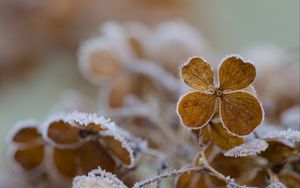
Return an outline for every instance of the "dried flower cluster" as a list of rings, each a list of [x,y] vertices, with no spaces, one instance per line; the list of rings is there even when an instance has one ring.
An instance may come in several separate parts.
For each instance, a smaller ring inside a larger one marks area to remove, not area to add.
[[[236,55],[227,56],[221,63],[215,76],[210,64],[201,57],[191,56],[199,54],[209,54],[205,40],[195,29],[181,22],[171,22],[152,27],[137,23],[120,24],[112,22],[102,25],[97,36],[82,43],[78,53],[78,65],[80,72],[84,78],[99,89],[98,101],[93,101],[75,92],[70,93],[54,108],[64,112],[52,114],[45,122],[25,121],[18,123],[9,136],[9,154],[10,163],[16,173],[23,172],[25,181],[30,185],[40,183],[42,187],[64,187],[73,185],[73,188],[124,188],[128,187],[141,188],[152,184],[158,188],[166,187],[187,188],[202,188],[225,187],[231,188],[264,187],[287,187],[296,188],[300,183],[300,131],[296,130],[299,125],[299,115],[294,108],[282,113],[280,125],[270,124],[279,117],[268,117],[269,108],[264,111],[264,99],[259,100],[255,88],[256,66]],[[88,111],[92,111],[113,119],[115,123],[96,114],[84,113]],[[185,64],[179,68],[179,64],[187,60]],[[166,182],[165,178],[172,178]]]
[[[135,138],[112,122],[100,116],[93,114],[80,113],[75,111],[66,113],[59,113],[51,115],[44,123],[40,124],[34,121],[27,121],[19,122],[12,131],[8,140],[9,144],[14,144],[9,148],[12,161],[16,169],[31,174],[35,174],[39,178],[44,178],[45,175],[51,181],[63,184],[65,180],[70,182],[70,178],[82,174],[87,174],[92,170],[99,167],[110,172],[116,172],[122,166],[128,169],[132,168],[136,165],[139,154],[146,146],[145,141]]]

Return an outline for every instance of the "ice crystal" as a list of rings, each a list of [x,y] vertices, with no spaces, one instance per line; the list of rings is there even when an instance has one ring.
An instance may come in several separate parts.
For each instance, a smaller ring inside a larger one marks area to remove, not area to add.
[[[260,139],[256,139],[249,142],[243,144],[239,146],[235,147],[232,149],[224,153],[226,154],[223,155],[227,156],[234,157],[243,157],[248,156],[255,155],[267,149],[268,145],[266,141]]]

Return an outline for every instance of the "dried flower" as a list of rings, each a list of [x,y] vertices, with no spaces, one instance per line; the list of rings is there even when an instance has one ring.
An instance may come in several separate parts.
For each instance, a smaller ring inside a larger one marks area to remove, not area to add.
[[[177,109],[183,125],[195,129],[201,128],[207,124],[212,118],[216,112],[218,107],[222,124],[232,133],[241,136],[250,134],[263,120],[263,110],[261,105],[255,97],[249,93],[244,91],[239,91],[250,85],[253,81],[256,75],[255,68],[252,64],[244,62],[241,58],[234,56],[230,56],[221,63],[218,74],[220,85],[217,87],[214,86],[214,74],[209,64],[204,59],[197,57],[191,58],[181,69],[181,76],[185,83],[193,89],[198,90],[193,92],[188,93],[179,100]]]
[[[44,151],[45,147],[40,133],[38,129],[39,123],[34,120],[27,120],[18,122],[9,134],[8,141],[10,148],[10,153],[12,160],[16,165],[17,170],[32,171],[40,171],[44,168],[43,166],[43,162],[45,158],[45,154]]]
[[[102,117],[92,114],[81,113],[74,111],[55,114],[49,117],[49,119],[41,126],[34,121],[25,121],[18,123],[16,127],[11,131],[9,142],[13,144],[10,147],[12,161],[17,165],[17,170],[22,169],[26,172],[33,173],[38,175],[43,173],[48,175],[51,180],[57,181],[57,183],[67,184],[70,181],[63,181],[80,174],[85,174],[98,167],[112,172],[116,170],[119,163],[128,168],[135,167],[140,152],[146,147],[146,143],[138,138],[132,137],[129,133],[118,127],[112,122]]]
[[[47,142],[48,142],[55,147],[59,148],[54,151],[54,159],[55,163],[61,171],[66,170],[64,167],[64,161],[66,156],[69,156],[69,162],[73,161],[75,165],[79,160],[78,169],[71,169],[76,171],[71,173],[75,175],[78,170],[87,173],[99,165],[103,169],[112,172],[116,170],[117,162],[119,162],[130,169],[135,166],[139,153],[146,144],[142,141],[133,137],[127,132],[118,127],[112,122],[100,116],[93,114],[80,113],[75,111],[71,113],[61,113],[51,116],[46,122],[43,127],[43,135]]]

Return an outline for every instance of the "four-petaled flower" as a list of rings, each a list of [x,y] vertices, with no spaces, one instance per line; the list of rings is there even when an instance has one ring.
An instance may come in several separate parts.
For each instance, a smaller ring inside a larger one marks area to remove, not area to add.
[[[243,61],[241,58],[234,56],[230,56],[223,61],[220,66],[218,72],[219,86],[214,86],[214,74],[209,64],[203,59],[199,57],[192,57],[181,69],[181,77],[188,86],[197,91],[190,92],[184,95],[178,102],[177,110],[182,122],[182,124],[189,128],[196,129],[201,128],[207,124],[212,119],[215,114],[219,113],[222,124],[228,131],[236,135],[242,136],[250,134],[263,121],[263,110],[261,104],[255,97],[243,89],[247,88],[253,82],[256,75],[255,67],[251,64]]]

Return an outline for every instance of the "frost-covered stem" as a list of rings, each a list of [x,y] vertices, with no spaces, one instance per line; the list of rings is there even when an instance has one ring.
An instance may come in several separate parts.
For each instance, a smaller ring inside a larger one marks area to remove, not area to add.
[[[229,183],[231,179],[229,178],[231,177],[226,177],[222,174],[209,165],[209,164],[205,156],[205,153],[202,151],[200,151],[200,163],[202,166],[204,168],[208,170],[210,174],[227,183]]]
[[[139,60],[136,62],[131,62],[124,64],[125,68],[129,71],[135,73],[143,74],[143,75],[147,76],[153,80],[157,83],[165,88],[170,92],[177,97],[178,95],[179,97],[180,87],[179,89],[180,84],[178,84],[179,81],[172,75],[165,70],[160,66],[153,62],[143,60]]]
[[[189,168],[185,168],[177,170],[174,170],[164,173],[161,174],[152,178],[146,179],[142,181],[135,183],[136,184],[132,187],[135,188],[141,188],[145,186],[153,183],[159,180],[161,180],[165,178],[171,177],[175,177],[179,175],[183,174],[187,172],[198,172],[200,173],[205,170],[201,167],[193,167]]]
[[[227,183],[227,185],[230,181],[231,180],[230,177],[226,177],[222,174],[209,165],[209,164],[206,158],[205,151],[205,145],[203,141],[203,134],[202,130],[200,130],[199,135],[199,144],[200,150],[198,154],[199,155],[200,165],[204,168],[208,170],[210,174]]]

